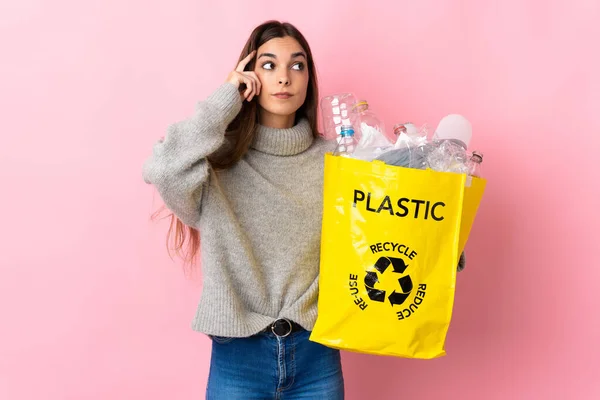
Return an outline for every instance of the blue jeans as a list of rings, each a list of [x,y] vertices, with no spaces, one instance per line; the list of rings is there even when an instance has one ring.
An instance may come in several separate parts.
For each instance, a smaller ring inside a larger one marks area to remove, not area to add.
[[[272,333],[261,333],[245,338],[234,338],[212,337],[212,353],[206,395],[206,400],[302,399],[344,400],[344,384],[339,350],[333,349],[308,340],[310,332],[302,330],[285,337],[278,337]]]

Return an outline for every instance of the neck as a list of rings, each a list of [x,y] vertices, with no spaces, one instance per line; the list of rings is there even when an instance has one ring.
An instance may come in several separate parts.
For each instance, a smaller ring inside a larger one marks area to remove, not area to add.
[[[260,125],[271,128],[282,129],[288,129],[294,127],[295,117],[295,113],[288,115],[278,115],[271,113],[267,111],[261,107],[259,114],[259,121]]]

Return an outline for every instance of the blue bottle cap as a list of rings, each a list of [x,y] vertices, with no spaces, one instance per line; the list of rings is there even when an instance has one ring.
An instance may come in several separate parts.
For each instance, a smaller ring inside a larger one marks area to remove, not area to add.
[[[341,128],[341,135],[344,136],[353,136],[355,132],[352,125],[343,125]]]

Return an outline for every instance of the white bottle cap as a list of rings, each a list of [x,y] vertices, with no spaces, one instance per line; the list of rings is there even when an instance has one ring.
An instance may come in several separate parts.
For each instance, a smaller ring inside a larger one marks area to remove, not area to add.
[[[458,114],[450,114],[441,119],[435,131],[433,138],[441,140],[446,139],[457,139],[463,142],[468,148],[472,135],[472,127],[470,122],[464,117]]]

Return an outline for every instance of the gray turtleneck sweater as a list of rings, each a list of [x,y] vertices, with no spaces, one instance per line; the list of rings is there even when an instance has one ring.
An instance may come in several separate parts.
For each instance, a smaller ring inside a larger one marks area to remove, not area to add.
[[[253,144],[245,157],[230,169],[222,171],[213,170],[206,158],[224,144],[225,129],[241,109],[242,101],[235,85],[224,83],[204,101],[197,104],[196,111],[190,118],[170,126],[165,138],[157,142],[143,169],[144,180],[156,187],[167,207],[186,224],[200,230],[203,289],[192,329],[211,335],[241,337],[253,335],[278,318],[289,318],[311,331],[316,320],[322,208],[323,158],[325,152],[333,150],[333,143],[314,136],[306,119],[289,129],[276,129],[260,126]]]

